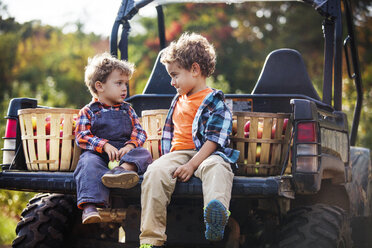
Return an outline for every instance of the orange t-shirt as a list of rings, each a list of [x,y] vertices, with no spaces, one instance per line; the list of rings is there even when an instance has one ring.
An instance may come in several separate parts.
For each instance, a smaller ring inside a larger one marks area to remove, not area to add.
[[[173,113],[174,135],[172,141],[172,146],[171,151],[179,150],[183,150],[196,149],[192,137],[192,124],[194,120],[197,111],[206,96],[213,91],[211,88],[208,88],[193,94],[191,96],[183,95],[180,96],[176,105]]]

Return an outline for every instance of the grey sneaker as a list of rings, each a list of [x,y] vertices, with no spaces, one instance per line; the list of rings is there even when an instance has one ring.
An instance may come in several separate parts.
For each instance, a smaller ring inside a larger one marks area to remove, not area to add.
[[[120,166],[117,166],[103,175],[101,179],[103,184],[107,187],[110,188],[120,188],[127,189],[132,188],[137,185],[138,181],[139,181],[139,177],[137,173],[133,171],[129,171]]]
[[[224,206],[221,202],[215,199],[215,200],[210,201],[204,210],[204,220],[206,228],[205,235],[206,239],[210,241],[218,241],[223,239],[225,227],[228,221],[228,220],[230,213]]]

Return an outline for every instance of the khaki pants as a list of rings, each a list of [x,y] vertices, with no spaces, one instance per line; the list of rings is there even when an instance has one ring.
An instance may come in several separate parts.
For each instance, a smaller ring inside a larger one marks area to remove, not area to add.
[[[142,184],[141,203],[142,208],[141,219],[141,225],[140,244],[149,244],[159,246],[163,245],[167,238],[165,234],[166,228],[167,207],[170,201],[171,196],[174,191],[177,180],[172,178],[173,173],[178,167],[187,163],[197,152],[193,150],[182,150],[169,153],[154,161],[148,168],[144,175],[144,179]],[[204,206],[214,199],[218,200],[228,209],[231,196],[231,192],[234,174],[232,172],[230,164],[226,162],[223,158],[217,155],[212,155],[203,161],[194,173],[196,177],[200,178],[202,182]]]

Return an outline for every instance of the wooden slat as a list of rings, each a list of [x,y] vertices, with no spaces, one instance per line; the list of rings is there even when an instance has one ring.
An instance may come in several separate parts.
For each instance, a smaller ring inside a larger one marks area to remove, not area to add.
[[[143,116],[141,117],[146,116],[151,116],[160,115],[158,114],[163,115],[167,115],[168,111],[168,109],[156,109],[154,110],[143,110],[141,115]]]
[[[270,164],[273,165],[280,165],[281,153],[282,145],[280,144],[272,144],[272,151]],[[282,139],[283,123],[284,119],[281,118],[276,118],[275,121],[275,127],[274,140],[285,141],[283,140]],[[276,172],[270,169],[269,174],[273,174]]]
[[[46,143],[45,120],[45,114],[42,113],[38,114],[37,112],[36,116],[37,130],[37,138],[36,136],[37,144],[38,158],[36,158],[40,161],[45,161],[49,158],[47,158],[46,147]],[[48,166],[47,163],[38,162],[39,164],[39,169],[42,170],[48,170]]]
[[[248,144],[248,150],[247,163],[250,164],[256,164],[257,145],[258,144],[254,142]],[[258,123],[258,118],[252,118],[250,119],[250,123],[249,138],[256,139],[257,139]],[[248,167],[247,166],[246,173],[250,175],[256,174],[254,168]]]
[[[252,118],[288,118],[289,114],[283,113],[273,113],[255,112],[246,112],[237,111],[233,112],[233,115],[238,116],[244,116]]]
[[[61,152],[61,162],[60,171],[68,171],[70,170],[71,158],[71,144],[72,124],[72,115],[70,114],[64,114],[63,127],[62,147]]]
[[[73,146],[72,159],[70,169],[71,171],[75,170],[81,154],[81,148],[76,144],[75,139],[74,137],[71,142],[72,148]],[[76,119],[78,115],[76,114],[74,114],[73,117],[73,119]],[[76,125],[75,123],[75,127],[76,129]],[[74,129],[74,127],[72,128]],[[74,132],[74,130],[72,131]]]
[[[237,129],[237,134],[236,136],[240,138],[244,138],[244,128],[245,120],[244,116],[238,116],[237,118],[238,122],[237,126],[238,130]],[[237,149],[240,151],[244,151],[244,142],[237,142]],[[243,162],[245,158],[245,156],[244,152],[240,152],[239,157],[239,161],[241,161]]]
[[[60,115],[57,113],[52,113],[51,116],[51,128],[50,133],[51,131],[50,140],[50,146],[49,159],[55,162],[50,162],[49,165],[49,170],[52,171],[59,171],[59,164],[60,144],[60,138],[59,140],[60,134]]]
[[[271,138],[271,137],[273,118],[267,117],[263,119],[263,132],[262,137],[263,139],[267,139]],[[261,144],[261,149],[260,164],[269,164],[270,148],[270,144],[264,143]],[[267,173],[267,169],[260,167],[258,173],[262,175],[268,174]]]
[[[36,160],[33,162],[38,163],[45,163],[46,164],[55,162],[55,160]]]
[[[235,142],[239,142],[254,143],[260,143],[277,144],[282,144],[286,142],[286,141],[280,139],[280,140],[271,139],[267,139],[261,138],[263,139],[253,138],[245,138],[231,137],[230,140]]]
[[[288,122],[285,133],[285,139],[289,140],[292,130],[292,124],[289,120]],[[288,145],[286,145],[283,147],[282,156],[284,159],[286,152],[287,154],[288,149]]]
[[[33,116],[27,116],[30,117],[25,119],[26,130],[27,134],[31,135],[32,138],[31,138],[27,140],[30,162],[31,166],[31,170],[39,170],[38,165],[38,164],[33,161],[36,161],[37,159],[35,146],[34,137],[32,123],[32,118],[36,118]]]
[[[285,139],[291,142],[291,140],[289,140],[292,132],[292,123],[289,119],[287,125],[285,132]],[[286,145],[283,145],[282,154],[282,158],[281,162],[283,163],[287,152],[288,152],[288,144],[284,144]],[[291,166],[292,166],[291,162],[291,158],[289,156],[288,158],[288,163],[287,167],[286,172],[291,171]]]
[[[150,129],[149,129],[152,136],[158,136],[158,129],[157,116],[156,114],[152,114],[151,116],[150,114],[149,123]],[[157,141],[150,141],[151,147],[152,152],[153,156],[154,159],[159,158],[158,143]],[[156,112],[155,110],[154,112]]]
[[[144,112],[143,110],[142,115],[142,124],[141,124],[144,130],[146,131],[148,139],[147,137],[147,139],[143,146],[145,148],[152,154],[150,149],[151,145],[149,141],[149,137],[150,135],[149,131],[148,122],[149,117],[144,115],[143,116]]]
[[[25,124],[24,116],[23,115],[19,115],[19,119],[21,134],[22,139],[23,147],[26,163],[27,169],[30,170],[31,170],[31,164],[30,164],[28,148],[27,141],[24,137],[27,135]]]

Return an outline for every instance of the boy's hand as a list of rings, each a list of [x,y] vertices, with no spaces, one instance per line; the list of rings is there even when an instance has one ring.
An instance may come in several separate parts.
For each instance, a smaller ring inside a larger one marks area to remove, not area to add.
[[[132,144],[130,143],[128,144],[123,147],[118,151],[119,155],[119,159],[131,150],[135,148],[136,147]]]
[[[195,170],[193,166],[189,163],[187,163],[177,168],[178,169],[174,172],[173,177],[173,178],[177,178],[182,182],[187,182],[193,175]]]
[[[194,157],[189,161],[185,164],[181,166],[174,172],[173,177],[173,179],[177,177],[180,181],[185,182],[187,182],[191,177],[195,171],[204,160],[217,149],[217,143],[207,140],[204,144]]]
[[[118,160],[120,159],[119,154],[119,153],[118,149],[107,142],[103,147],[103,149],[108,155],[110,161]]]

